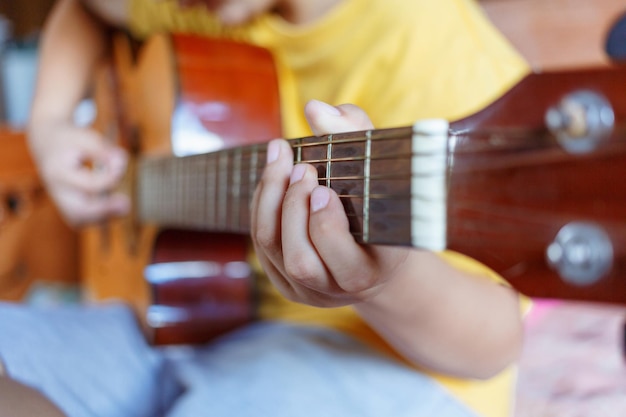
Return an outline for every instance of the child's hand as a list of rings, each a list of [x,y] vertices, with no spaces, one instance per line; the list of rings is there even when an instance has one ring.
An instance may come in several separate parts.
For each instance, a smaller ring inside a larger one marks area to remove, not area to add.
[[[50,194],[68,223],[74,226],[78,226],[102,220],[108,217],[127,213],[130,205],[128,197],[114,190],[125,172],[127,161],[126,153],[121,149],[107,142],[99,133],[91,129],[78,127],[68,123],[59,123],[31,128],[29,135],[30,146],[34,157],[37,161],[40,174]]]
[[[403,249],[372,247],[357,244],[350,233],[347,217],[339,198],[333,190],[319,185],[315,167],[305,164],[293,165],[293,153],[288,143],[282,139],[270,142],[268,149],[268,163],[256,192],[252,208],[252,236],[257,254],[264,269],[275,286],[289,299],[316,306],[336,306],[350,304],[366,300],[378,292],[409,252]],[[305,113],[315,135],[370,129],[373,127],[369,119],[361,109],[351,105],[343,105],[336,108],[314,100],[307,105]]]

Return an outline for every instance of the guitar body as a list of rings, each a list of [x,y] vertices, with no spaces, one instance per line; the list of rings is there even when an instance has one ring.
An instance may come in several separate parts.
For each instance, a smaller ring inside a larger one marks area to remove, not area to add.
[[[240,43],[212,40],[182,35],[153,37],[135,53],[125,37],[115,38],[113,74],[106,72],[98,78],[97,95],[98,119],[95,126],[104,132],[110,132],[136,156],[172,155],[181,156],[239,146],[281,136],[277,79],[271,55],[267,51]],[[83,274],[88,297],[96,300],[121,299],[134,307],[152,342],[158,344],[200,343],[255,319],[254,281],[248,261],[249,240],[245,234],[221,233],[193,230],[173,230],[139,222],[134,211],[130,216],[84,231],[82,238]],[[126,187],[129,195],[135,195],[136,167],[131,162]],[[228,183],[230,178],[224,177],[221,181]]]
[[[37,286],[41,284],[45,288],[71,288],[76,286],[78,280],[77,245],[77,236],[63,221],[53,202],[45,191],[28,148],[25,132],[0,126],[0,214],[0,300],[23,301],[27,298],[38,296]],[[54,251],[48,250],[54,246]]]

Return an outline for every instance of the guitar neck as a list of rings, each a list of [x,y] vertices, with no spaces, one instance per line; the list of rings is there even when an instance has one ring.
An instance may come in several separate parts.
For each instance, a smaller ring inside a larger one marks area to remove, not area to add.
[[[445,248],[446,224],[445,196],[448,125],[442,120],[422,121],[410,127],[355,132],[289,140],[294,152],[294,163],[311,163],[318,171],[320,184],[325,185],[336,191],[342,201],[348,216],[351,231],[357,241],[364,243],[407,245],[436,250]],[[138,178],[138,200],[140,220],[163,227],[241,233],[250,233],[250,209],[253,193],[265,167],[267,147],[264,143],[183,157],[143,158],[140,163]]]

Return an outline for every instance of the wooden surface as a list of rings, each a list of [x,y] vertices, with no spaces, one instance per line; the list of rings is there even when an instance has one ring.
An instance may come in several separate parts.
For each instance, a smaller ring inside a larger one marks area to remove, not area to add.
[[[33,284],[39,282],[51,284],[72,284],[77,281],[78,273],[77,242],[75,233],[68,228],[45,192],[40,181],[28,150],[23,132],[0,128],[0,207],[0,299],[18,300],[25,296]]]

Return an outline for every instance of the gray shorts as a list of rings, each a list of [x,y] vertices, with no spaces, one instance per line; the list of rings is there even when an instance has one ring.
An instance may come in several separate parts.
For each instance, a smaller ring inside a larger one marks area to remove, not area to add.
[[[477,417],[433,380],[377,352],[345,334],[325,328],[274,322],[259,322],[220,338],[208,345],[196,348],[157,349],[147,346],[130,311],[122,305],[91,307],[77,306],[47,309],[0,303],[0,355],[10,376],[42,391],[71,417],[236,416],[308,417],[312,416]]]

